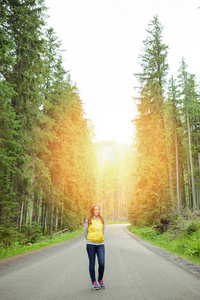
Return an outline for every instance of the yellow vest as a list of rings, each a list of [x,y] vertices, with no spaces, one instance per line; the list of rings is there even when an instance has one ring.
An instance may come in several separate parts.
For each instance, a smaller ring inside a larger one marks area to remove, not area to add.
[[[102,243],[104,242],[103,229],[103,225],[100,219],[95,220],[97,219],[92,218],[91,220],[91,224],[88,224],[88,231],[87,240],[96,243]]]

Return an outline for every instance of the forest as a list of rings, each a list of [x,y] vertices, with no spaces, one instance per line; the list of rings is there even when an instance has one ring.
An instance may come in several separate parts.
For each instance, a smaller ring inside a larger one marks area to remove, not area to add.
[[[129,221],[133,224],[144,226],[158,223],[171,217],[189,212],[198,214],[200,207],[200,104],[199,85],[194,74],[189,74],[186,60],[182,58],[177,78],[169,77],[169,66],[167,61],[168,47],[162,40],[163,26],[156,15],[148,25],[146,40],[139,58],[141,71],[135,75],[138,81],[137,96],[133,97],[137,105],[138,115],[133,121],[134,136],[132,145],[119,145],[115,142],[104,141],[94,144],[95,129],[91,121],[86,118],[78,88],[71,79],[70,72],[63,67],[62,52],[62,45],[53,28],[48,28],[46,20],[48,13],[43,0],[6,0],[0,3],[0,129],[0,233],[1,245],[9,245],[18,238],[28,241],[27,234],[33,233],[32,243],[38,232],[48,236],[65,229],[72,231],[82,226],[89,212],[91,205],[96,204],[100,205],[102,214],[107,221]]]
[[[166,222],[176,215],[193,213],[198,215],[200,207],[200,147],[199,143],[200,133],[200,104],[199,85],[197,82],[196,75],[188,73],[188,67],[184,58],[181,59],[177,77],[168,74],[169,68],[167,58],[169,46],[163,43],[163,27],[157,16],[154,16],[152,21],[148,24],[147,33],[147,37],[143,43],[143,49],[139,57],[141,72],[135,75],[138,81],[138,94],[135,98],[138,111],[138,115],[134,122],[136,133],[135,137],[136,151],[135,167],[136,172],[134,176],[135,188],[135,196],[132,200],[130,211],[130,219],[132,223],[144,226],[162,222]]]
[[[4,1],[0,3],[1,24],[0,29],[0,55],[1,59],[0,66],[1,73],[0,78],[0,237],[4,244],[8,244],[17,237],[19,233],[26,236],[27,232],[42,232],[50,235],[54,232],[65,229],[72,230],[80,226],[83,222],[95,197],[96,169],[97,161],[92,141],[93,133],[93,128],[90,122],[86,119],[78,89],[70,78],[70,74],[63,67],[61,43],[57,37],[53,28],[48,28],[46,24],[46,9],[43,1],[29,0],[25,1],[17,0],[15,1]]]

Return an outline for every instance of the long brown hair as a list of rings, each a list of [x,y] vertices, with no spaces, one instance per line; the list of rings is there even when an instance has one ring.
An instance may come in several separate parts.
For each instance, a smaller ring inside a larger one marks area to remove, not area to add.
[[[98,206],[100,210],[100,207],[97,205],[93,205],[90,210],[90,213],[86,221],[88,224],[91,224],[91,219],[93,218],[94,214],[95,207]],[[102,223],[103,224],[104,224],[104,220],[102,216],[101,215],[100,213],[99,216],[99,217]]]

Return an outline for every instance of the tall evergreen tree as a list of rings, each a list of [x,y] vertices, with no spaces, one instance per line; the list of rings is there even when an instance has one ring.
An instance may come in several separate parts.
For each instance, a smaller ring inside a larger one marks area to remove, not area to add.
[[[28,201],[31,197],[29,195],[31,191],[30,184],[32,180],[34,164],[32,157],[35,150],[35,144],[32,143],[33,134],[40,111],[39,109],[42,102],[40,88],[43,83],[42,73],[43,67],[42,53],[44,52],[44,43],[42,29],[44,25],[44,1],[29,0],[25,1],[16,0],[7,2],[6,11],[6,17],[2,26],[14,46],[10,54],[14,57],[16,62],[13,67],[9,66],[4,74],[6,82],[13,86],[15,92],[11,99],[12,106],[19,124],[18,133],[15,137],[17,142],[21,145],[21,153],[17,155],[16,166],[18,170],[13,176],[13,188],[16,194],[16,198],[19,204],[17,221],[19,229],[21,224],[23,212],[24,203]]]
[[[167,46],[162,41],[162,32],[163,28],[156,15],[147,29],[148,36],[144,42],[144,47],[143,54],[140,55],[142,72],[136,75],[140,84],[140,95],[137,99],[138,117],[135,121],[136,130],[136,134],[138,142],[139,162],[138,170],[137,195],[133,207],[139,214],[137,221],[142,220],[147,223],[151,223],[160,218],[167,217],[170,200],[170,196],[171,184],[170,180],[171,172],[169,164],[168,150],[166,146],[166,131],[164,121],[164,91],[165,77],[167,73],[168,66],[167,61]]]
[[[172,171],[172,175],[173,189],[177,201],[175,205],[177,208],[177,212],[180,213],[186,206],[185,190],[184,175],[184,162],[186,158],[183,145],[184,141],[183,136],[184,138],[184,131],[181,120],[180,105],[180,92],[177,85],[176,81],[172,76],[169,82],[168,91],[168,97],[166,103],[166,112],[165,114],[167,126],[167,136],[170,152],[170,163]]]
[[[18,141],[18,137],[19,123],[16,119],[16,115],[11,103],[13,97],[16,96],[15,85],[6,81],[6,76],[14,67],[16,63],[16,57],[13,56],[15,45],[7,30],[6,23],[7,12],[9,4],[6,2],[0,4],[0,227],[3,226],[5,231],[9,231],[11,227],[11,223],[14,219],[17,202],[16,202],[13,184],[13,176],[20,171],[16,167],[16,162],[21,151],[21,146]]]
[[[181,66],[178,74],[181,97],[181,106],[180,104],[182,115],[183,125],[187,133],[187,149],[190,151],[187,151],[188,155],[188,163],[190,172],[189,173],[188,185],[189,189],[188,190],[188,194],[190,202],[190,207],[195,211],[197,206],[199,206],[199,182],[198,177],[199,179],[198,155],[199,151],[198,147],[199,135],[199,123],[200,119],[199,117],[200,113],[199,104],[199,96],[197,92],[197,86],[196,82],[195,75],[190,74],[187,70],[187,66],[184,59],[182,59]]]

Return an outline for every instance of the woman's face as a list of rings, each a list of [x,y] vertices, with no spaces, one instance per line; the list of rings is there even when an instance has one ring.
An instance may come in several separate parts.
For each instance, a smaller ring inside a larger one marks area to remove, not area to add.
[[[94,216],[97,217],[99,216],[100,212],[100,210],[98,206],[95,206],[94,211]]]

